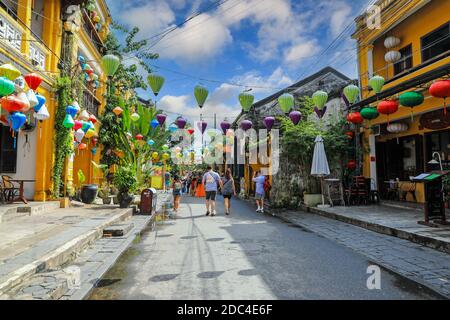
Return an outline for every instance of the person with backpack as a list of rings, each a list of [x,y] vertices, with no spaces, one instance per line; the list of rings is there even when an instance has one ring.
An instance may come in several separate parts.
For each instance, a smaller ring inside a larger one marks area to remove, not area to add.
[[[182,190],[182,183],[179,177],[177,176],[175,176],[173,180],[172,188],[173,190],[173,207],[175,212],[179,211],[178,210],[181,198]]]
[[[264,213],[264,202],[265,192],[264,187],[266,179],[267,178],[258,171],[254,171],[253,177],[252,181],[256,183],[256,191],[255,196],[257,207],[256,213],[257,212]]]
[[[225,175],[223,178],[222,185],[222,189],[221,187],[223,198],[224,198],[225,214],[228,215],[230,214],[231,203],[231,199],[233,195],[236,196],[236,192],[234,180],[232,176],[231,169],[227,168]]]
[[[206,210],[207,208],[206,216],[216,216],[215,203],[216,196],[218,189],[218,184],[222,189],[222,182],[218,173],[212,170],[212,166],[208,165],[207,170],[203,177],[202,182],[205,191],[206,201]]]

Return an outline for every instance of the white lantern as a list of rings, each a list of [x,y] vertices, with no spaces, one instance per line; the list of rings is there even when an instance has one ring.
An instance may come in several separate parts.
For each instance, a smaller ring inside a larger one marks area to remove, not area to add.
[[[26,94],[28,100],[30,104],[30,107],[33,108],[39,103],[33,90],[31,89],[29,89]]]
[[[390,49],[394,48],[400,44],[400,39],[396,37],[390,36],[385,39],[384,44],[385,48]]]
[[[385,61],[389,63],[394,63],[400,60],[401,58],[401,53],[399,51],[393,50],[388,52],[387,52],[385,56]]]
[[[78,102],[75,100],[72,102],[72,106],[74,106],[77,110],[77,114],[81,109]]]
[[[394,124],[389,124],[387,127],[387,131],[391,133],[399,133],[404,132],[408,130],[408,125],[405,123],[392,123]]]
[[[20,92],[15,96],[22,101],[25,105],[24,109],[21,110],[21,112],[27,112],[31,107],[30,102],[27,97],[27,94],[24,92]]]
[[[75,131],[74,136],[75,140],[80,144],[83,139],[85,135],[85,132],[81,129],[77,129],[79,130]]]
[[[87,121],[89,120],[89,113],[85,110],[83,110],[79,115],[78,117],[80,120]]]
[[[38,112],[34,114],[36,119],[40,121],[42,121],[46,120],[50,118],[50,115],[46,106],[44,104]]]

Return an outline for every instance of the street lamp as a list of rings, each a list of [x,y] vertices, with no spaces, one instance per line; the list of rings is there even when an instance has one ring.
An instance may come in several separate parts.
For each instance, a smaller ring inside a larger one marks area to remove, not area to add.
[[[439,164],[440,166],[441,171],[443,171],[442,160],[440,154],[438,152],[434,152],[432,155],[432,160],[427,163],[430,164],[435,165]],[[435,158],[435,155],[437,155],[437,157],[439,161],[438,162]]]

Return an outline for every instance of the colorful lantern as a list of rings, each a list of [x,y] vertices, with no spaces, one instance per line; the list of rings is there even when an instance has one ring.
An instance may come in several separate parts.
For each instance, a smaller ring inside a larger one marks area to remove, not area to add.
[[[385,80],[383,77],[376,75],[369,80],[369,84],[370,86],[374,91],[377,94],[381,92],[385,82]]]
[[[116,116],[120,116],[122,114],[123,110],[121,107],[116,107],[112,110],[113,112]]]
[[[170,155],[168,153],[164,153],[162,157],[163,157],[163,160],[168,161],[166,160],[170,159]]]
[[[101,62],[103,69],[108,77],[109,77],[113,76],[116,72],[120,64],[120,60],[117,56],[109,54],[102,57]]]
[[[187,123],[187,120],[182,117],[178,117],[176,120],[176,125],[177,125],[179,129],[184,129]]]
[[[142,140],[144,139],[142,138],[144,138],[142,134],[137,134],[135,137],[135,139],[139,141]]]
[[[348,114],[347,119],[350,123],[357,124],[361,124],[364,120],[360,113],[358,112],[352,112]]]
[[[243,92],[239,94],[239,101],[241,105],[243,112],[247,113],[250,109],[253,104],[254,100],[254,96],[250,94],[247,92]]]
[[[158,128],[159,122],[155,119],[154,118],[151,122],[151,125],[154,130],[157,126]]]
[[[275,118],[270,116],[266,117],[265,117],[263,121],[264,125],[265,125],[266,129],[270,131],[272,128],[275,122]]]
[[[8,120],[11,126],[11,127],[14,131],[18,131],[25,123],[27,118],[26,117],[23,113],[19,112],[14,112],[8,116]]]
[[[446,100],[450,95],[450,80],[442,80],[434,82],[430,87],[429,90],[430,95],[436,98],[440,98],[444,99],[444,115],[448,114],[447,113],[447,109]]]
[[[78,112],[77,108],[71,105],[70,105],[66,107],[66,114],[72,116],[70,117],[75,118]]]
[[[320,120],[321,119],[324,117],[324,116],[327,110],[327,106],[324,106],[323,109],[319,109],[318,107],[314,107],[314,111]]]
[[[32,108],[33,108],[39,103],[37,99],[36,95],[32,89],[29,89],[26,93],[27,100],[29,101],[31,109]]]
[[[64,117],[63,125],[64,127],[69,129],[73,128],[75,123],[72,116],[70,114],[66,114],[65,119]]]
[[[12,65],[10,64],[4,64],[0,66],[0,77],[4,77],[12,81],[13,81],[21,75],[20,71]]]
[[[85,56],[79,55],[77,59],[80,64],[85,64],[86,62],[85,58],[83,57]]]
[[[83,121],[87,121],[89,120],[89,116],[90,116],[88,112],[86,111],[88,110],[84,110],[79,114],[78,118]]]
[[[83,126],[83,122],[82,122],[78,120],[74,120],[74,125],[72,129],[76,131],[82,128]]]
[[[285,93],[278,98],[278,102],[280,107],[283,112],[283,113],[287,114],[290,112],[294,105],[294,99],[293,95],[286,93]]]
[[[348,131],[344,134],[349,138],[347,139],[352,140],[354,137],[354,132],[352,131]]]
[[[398,101],[394,100],[384,100],[379,103],[377,107],[378,112],[381,114],[387,115],[388,119],[388,125],[389,123],[389,115],[394,113],[398,110],[399,106]]]
[[[253,124],[250,120],[243,120],[240,124],[241,130],[242,128],[245,132],[246,131],[252,128]]]
[[[384,44],[385,48],[390,49],[394,48],[400,44],[401,40],[399,38],[392,36],[390,36],[385,39]]]
[[[10,113],[18,112],[25,108],[26,106],[24,102],[22,100],[15,96],[6,96],[1,99],[1,105],[3,109]]]
[[[394,124],[389,124],[386,129],[389,132],[395,134],[407,131],[408,129],[408,125],[405,123],[392,123]]]
[[[320,110],[322,110],[328,100],[328,95],[325,91],[319,90],[312,95],[312,99],[316,107]]]
[[[79,150],[83,150],[87,149],[87,145],[84,143],[80,143],[78,147]]]
[[[91,128],[90,129],[89,128],[85,134],[85,138],[89,139],[93,137],[93,135],[94,137],[96,133],[95,129]]]
[[[50,115],[46,106],[44,104],[39,110],[36,114],[35,112],[35,118],[40,121],[44,121],[50,118]]]
[[[349,160],[347,165],[348,169],[352,170],[356,169],[357,165],[356,161],[354,160]]]
[[[165,78],[160,75],[152,73],[148,75],[147,81],[151,88],[155,96],[159,96],[158,95],[161,89],[164,84],[165,80]]]
[[[44,106],[46,102],[46,98],[44,96],[37,94],[36,95],[36,96],[38,103],[35,107],[34,105],[34,110],[36,113],[39,112],[40,109]]]
[[[36,91],[42,82],[42,78],[37,74],[35,73],[32,73],[25,75],[24,78],[29,88],[35,91]]]
[[[161,127],[163,126],[166,120],[167,116],[164,114],[158,114],[157,113],[156,118],[158,122]]]
[[[147,141],[147,144],[150,146],[152,146],[156,143],[151,139]]]
[[[169,127],[169,131],[172,133],[176,132],[178,130],[178,126],[175,124],[171,124]]]
[[[96,149],[95,147],[91,149],[91,153],[94,155],[96,155],[97,151],[97,147]]]
[[[347,86],[346,86],[343,91],[344,94],[350,104],[352,104],[356,102],[359,96],[360,91],[358,86],[352,84]]]
[[[411,92],[406,92],[400,95],[399,100],[401,106],[407,107],[411,108],[411,121],[413,121],[413,108],[423,103],[424,101],[424,97],[422,93],[414,91],[409,91]]]
[[[75,100],[74,100],[71,105],[75,107],[77,110],[78,113],[81,109],[78,102]]]
[[[97,123],[98,120],[95,115],[91,114],[89,118],[89,121],[93,123],[93,124]]]
[[[361,117],[366,120],[370,120],[368,121],[375,119],[379,116],[379,114],[376,108],[372,107],[364,107],[360,112]]]
[[[134,112],[130,117],[133,122],[137,122],[140,118],[140,115],[138,113]]]
[[[192,135],[194,133],[194,129],[192,128],[190,128],[187,130],[190,135]]]
[[[203,135],[207,127],[207,123],[203,121],[199,121],[197,124],[197,126],[202,133]]]
[[[194,89],[194,95],[198,104],[199,107],[202,108],[207,98],[209,93],[207,88],[201,85],[197,85]]]
[[[385,54],[385,61],[389,63],[394,63],[400,60],[401,58],[402,57],[400,52],[396,50],[391,50]]]
[[[14,82],[4,77],[0,77],[0,97],[3,97],[9,95],[13,93],[15,89]]]
[[[220,126],[224,135],[225,135],[230,128],[231,128],[231,124],[227,121],[222,121],[224,122],[221,122]]]
[[[295,111],[290,112],[289,116],[294,125],[297,125],[300,121],[302,117],[302,115],[299,111],[293,110]]]
[[[81,129],[79,129],[75,131],[74,136],[75,140],[80,143],[83,139],[85,135],[85,132]]]
[[[16,95],[18,99],[22,100],[24,107],[23,106],[22,110],[18,110],[21,112],[26,112],[30,110],[31,106],[26,94],[27,93],[21,92]]]
[[[158,159],[159,155],[158,152],[153,152],[152,155],[152,159],[154,160]]]

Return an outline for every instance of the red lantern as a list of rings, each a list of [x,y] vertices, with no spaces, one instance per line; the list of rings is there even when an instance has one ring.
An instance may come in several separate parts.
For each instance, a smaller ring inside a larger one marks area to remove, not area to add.
[[[384,100],[380,102],[377,107],[377,111],[381,114],[384,114],[388,116],[388,125],[389,123],[389,115],[395,113],[397,110],[398,112],[399,105],[398,101],[394,100]]]
[[[194,133],[194,129],[192,128],[190,128],[187,130],[190,135],[192,135]]]
[[[98,138],[94,137],[93,139],[92,137],[92,144],[95,146],[98,142]]]
[[[348,114],[347,119],[350,123],[357,124],[361,124],[364,120],[359,112],[352,112]]]
[[[8,97],[4,97],[0,100],[2,108],[6,110],[9,113],[18,112],[26,108],[26,103],[22,100],[18,98],[15,96],[6,96]]]
[[[354,132],[350,131],[349,131],[345,133],[350,141],[351,140],[354,138]]]
[[[29,88],[35,91],[37,90],[37,89],[40,85],[42,81],[42,79],[38,74],[34,73],[32,73],[25,75],[24,78]]]
[[[78,147],[79,150],[83,150],[87,149],[87,145],[84,143],[80,143]]]
[[[430,86],[429,91],[430,95],[431,95],[436,98],[443,98],[444,100],[444,114],[446,115],[447,111],[446,98],[450,97],[450,80],[439,80],[441,81],[437,81]]]
[[[94,124],[98,121],[96,117],[94,117],[96,116],[92,114],[91,116],[90,114],[89,121],[90,121]]]
[[[357,165],[355,160],[349,160],[347,165],[348,169],[353,170],[355,169]]]
[[[137,134],[135,138],[137,139],[135,140],[140,140],[138,141],[143,140],[143,135],[139,134]]]

